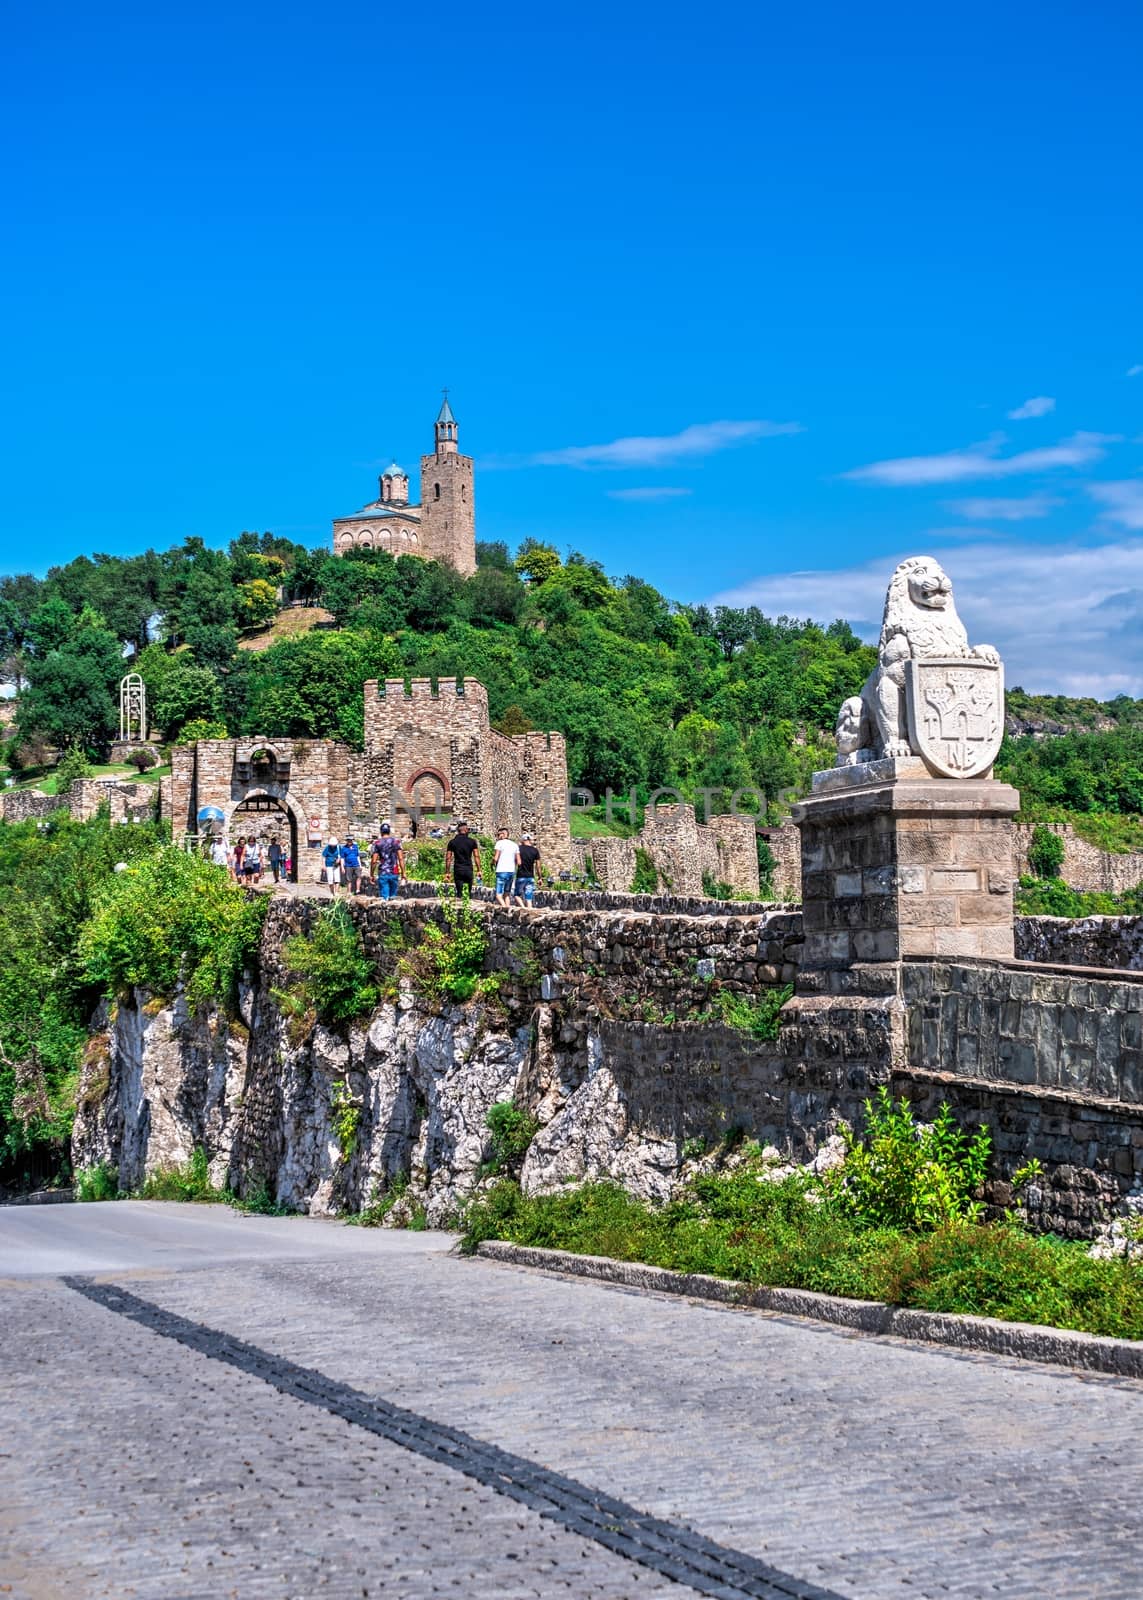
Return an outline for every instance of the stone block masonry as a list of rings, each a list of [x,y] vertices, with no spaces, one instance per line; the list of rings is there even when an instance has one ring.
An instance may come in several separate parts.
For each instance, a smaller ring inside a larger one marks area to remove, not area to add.
[[[806,938],[804,964],[808,969],[844,971],[856,962],[891,962],[906,956],[1012,957],[1013,873],[1011,818],[1019,806],[1019,794],[1008,786],[984,779],[961,781],[880,771],[900,764],[885,762],[818,775],[822,786],[792,810],[802,832],[802,893]]]

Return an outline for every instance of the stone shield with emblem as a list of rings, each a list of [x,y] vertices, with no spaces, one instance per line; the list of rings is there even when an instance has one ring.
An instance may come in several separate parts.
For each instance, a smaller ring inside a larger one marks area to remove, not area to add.
[[[1002,663],[970,658],[953,659],[937,658],[908,660],[905,664],[908,725],[911,745],[936,775],[951,778],[974,778],[989,771],[998,753],[1004,730],[1004,692]]]

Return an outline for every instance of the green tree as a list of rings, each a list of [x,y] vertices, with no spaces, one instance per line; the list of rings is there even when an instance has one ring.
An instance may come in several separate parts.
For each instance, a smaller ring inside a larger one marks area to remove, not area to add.
[[[545,583],[562,569],[562,563],[555,547],[533,538],[528,538],[523,541],[516,556],[515,569],[537,586]]]
[[[167,737],[176,737],[185,723],[195,719],[215,722],[220,719],[222,707],[222,690],[217,676],[209,668],[194,665],[183,654],[173,658],[169,669],[163,674],[155,696],[152,716]]]

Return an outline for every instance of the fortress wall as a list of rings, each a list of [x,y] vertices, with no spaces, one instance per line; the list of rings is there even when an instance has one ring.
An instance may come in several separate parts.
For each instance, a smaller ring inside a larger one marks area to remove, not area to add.
[[[457,678],[440,678],[435,692],[429,678],[414,678],[407,689],[403,679],[369,680],[364,685],[365,748],[370,751],[394,736],[402,726],[414,722],[428,733],[448,738],[458,734],[480,737],[488,732],[488,698],[486,688],[474,679],[463,680],[463,693],[457,694]]]
[[[759,834],[767,843],[776,863],[771,876],[771,888],[774,898],[785,901],[800,902],[802,893],[801,850],[800,830],[793,823],[785,823],[779,826],[759,829]]]
[[[1143,884],[1143,852],[1118,854],[1106,852],[1080,837],[1067,824],[1048,824],[1051,830],[1064,842],[1064,857],[1059,876],[1072,888],[1083,891],[1122,894]],[[1029,873],[1028,853],[1034,831],[1033,825],[1019,824],[1014,829],[1016,854],[1020,873]]]

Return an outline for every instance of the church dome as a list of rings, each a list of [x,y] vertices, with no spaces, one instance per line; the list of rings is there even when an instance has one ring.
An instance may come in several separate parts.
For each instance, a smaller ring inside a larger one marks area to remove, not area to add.
[[[390,478],[406,478],[407,474],[404,471],[395,461],[385,472],[384,476]]]

